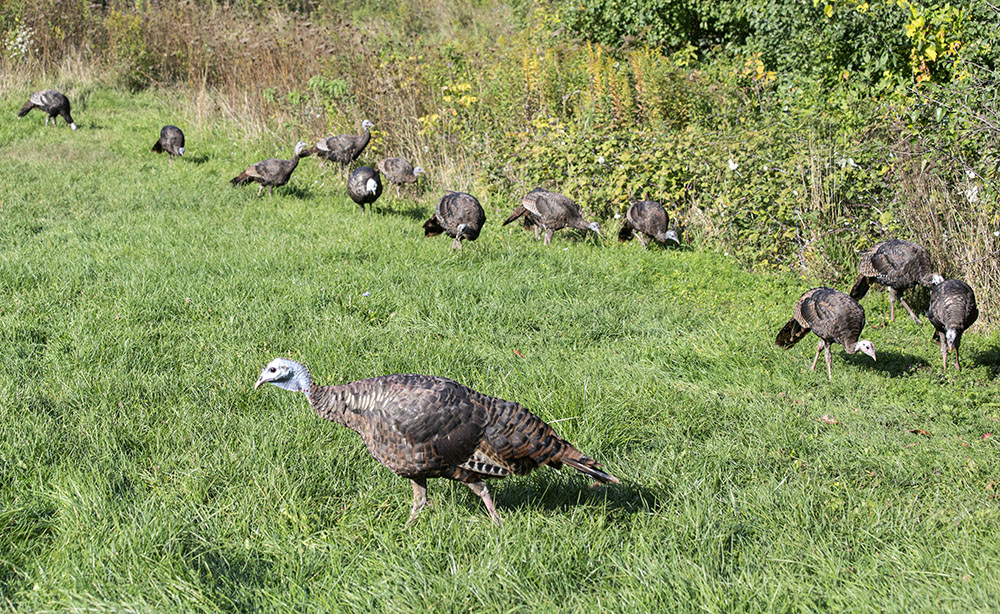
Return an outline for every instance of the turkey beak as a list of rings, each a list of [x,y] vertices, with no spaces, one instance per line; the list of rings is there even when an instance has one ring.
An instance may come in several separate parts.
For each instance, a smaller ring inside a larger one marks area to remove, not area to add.
[[[877,362],[877,360],[874,350],[871,356],[873,360]]]
[[[256,390],[262,385],[267,382],[266,381],[263,375],[255,382],[254,386],[254,390]]]

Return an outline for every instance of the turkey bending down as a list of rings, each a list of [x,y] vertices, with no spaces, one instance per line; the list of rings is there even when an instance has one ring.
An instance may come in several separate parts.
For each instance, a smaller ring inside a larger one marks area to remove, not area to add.
[[[371,136],[370,129],[375,125],[367,119],[362,122],[362,134],[356,135],[339,135],[327,137],[318,141],[316,145],[308,150],[308,155],[315,153],[320,157],[340,164],[346,176],[348,165],[359,157],[370,141]]]
[[[230,181],[235,186],[241,186],[251,182],[259,182],[258,195],[259,197],[264,187],[268,188],[268,195],[273,194],[273,187],[279,187],[286,184],[301,158],[310,154],[303,151],[307,144],[301,141],[296,144],[294,157],[290,160],[278,159],[269,159],[253,164],[242,173]]]
[[[160,136],[158,140],[153,146],[151,152],[161,153],[165,152],[169,154],[169,161],[172,166],[173,156],[183,156],[185,143],[183,133],[178,127],[171,125],[165,125],[161,130]]]
[[[425,172],[420,166],[415,167],[407,160],[403,158],[395,157],[381,160],[377,165],[377,169],[385,176],[390,183],[395,184],[397,197],[399,196],[400,190],[400,185],[411,185],[416,184],[419,175]]]
[[[669,240],[679,245],[679,238],[676,232],[668,229],[669,218],[665,210],[659,202],[653,201],[639,201],[632,203],[626,213],[626,220],[618,236],[619,241],[629,241],[636,235],[644,248],[649,244],[649,236],[664,245]]]
[[[936,330],[934,340],[939,341],[942,353],[943,369],[947,369],[947,355],[951,350],[955,350],[955,365],[960,372],[959,348],[963,332],[977,320],[979,314],[974,293],[970,286],[959,280],[949,279],[935,286],[931,293],[930,305],[926,315]]]
[[[382,184],[378,171],[370,167],[364,166],[352,172],[348,180],[348,192],[351,199],[360,206],[363,214],[365,213],[365,205],[368,204],[370,210],[373,203],[378,199],[382,192]]]
[[[865,321],[864,309],[858,302],[846,294],[827,287],[820,287],[806,291],[795,305],[793,318],[789,320],[777,335],[776,344],[785,349],[790,348],[807,335],[811,331],[820,337],[811,370],[815,369],[820,351],[824,351],[828,374],[828,379],[832,380],[831,357],[831,347],[833,343],[841,343],[849,355],[861,351],[876,360],[874,344],[868,340],[859,340]]]
[[[284,389],[305,394],[310,405],[320,417],[338,423],[359,433],[372,456],[396,474],[411,480],[414,496],[408,524],[414,521],[426,503],[426,479],[445,478],[462,482],[481,498],[491,519],[499,526],[501,522],[484,480],[528,473],[542,464],[559,469],[564,463],[603,483],[619,483],[617,478],[599,469],[599,464],[559,437],[551,427],[520,404],[484,395],[447,378],[421,375],[386,375],[338,386],[315,386],[306,366],[289,359],[277,358],[264,368],[254,387],[269,383]]]
[[[71,116],[71,106],[67,96],[56,90],[51,89],[32,93],[29,97],[29,101],[22,107],[18,113],[18,117],[23,117],[32,109],[37,108],[47,113],[45,123],[47,126],[51,118],[53,127],[55,126],[55,118],[60,115],[72,129],[76,130],[77,128]]]
[[[915,323],[919,323],[919,318],[902,297],[902,292],[919,284],[927,288],[932,288],[943,280],[940,275],[933,273],[929,254],[924,247],[908,241],[893,239],[877,244],[859,255],[859,276],[850,292],[851,297],[858,300],[864,297],[873,281],[889,287],[890,309],[890,322],[894,321],[894,306],[897,298],[909,313]]]
[[[561,194],[552,192],[537,187],[524,197],[520,206],[501,224],[506,225],[524,215],[534,228],[536,240],[542,227],[546,229],[543,244],[549,245],[554,231],[567,227],[593,231],[600,235],[599,224],[595,222],[588,222],[583,218],[577,205],[569,198]]]
[[[432,217],[424,223],[425,236],[433,236],[444,233],[453,238],[452,248],[462,250],[462,239],[472,241],[477,239],[485,222],[485,213],[478,200],[470,194],[459,192],[450,192],[441,198]]]

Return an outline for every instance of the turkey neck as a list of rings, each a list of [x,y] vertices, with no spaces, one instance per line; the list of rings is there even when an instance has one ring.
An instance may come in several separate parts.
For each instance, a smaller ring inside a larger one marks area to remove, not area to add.
[[[854,339],[853,341],[849,341],[842,343],[844,349],[847,354],[852,355],[858,352],[857,346],[858,340]]]
[[[311,389],[308,398],[310,405],[321,418],[334,422],[351,429],[357,431],[356,420],[358,413],[358,405],[364,402],[362,391],[356,390],[354,384],[344,384],[346,385],[315,386]]]
[[[361,137],[361,139],[357,146],[356,151],[360,153],[361,150],[365,148],[370,141],[371,136],[369,128],[364,128]]]

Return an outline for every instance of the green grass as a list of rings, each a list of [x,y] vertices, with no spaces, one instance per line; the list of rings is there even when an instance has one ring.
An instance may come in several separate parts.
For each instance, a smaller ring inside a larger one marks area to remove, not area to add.
[[[807,368],[815,345],[812,338],[786,353],[772,343],[808,282],[785,275],[750,275],[721,255],[577,240],[562,231],[547,249],[516,228],[498,225],[514,203],[485,203],[489,220],[480,240],[453,254],[447,238],[424,239],[419,225],[435,201],[381,201],[379,214],[363,218],[346,198],[337,171],[306,158],[288,186],[263,199],[226,183],[249,163],[293,147],[244,142],[232,125],[195,125],[170,113],[169,96],[130,96],[94,87],[73,106],[80,131],[44,129],[40,113],[14,119],[23,92],[4,94],[0,136],[0,513],[0,607],[15,611],[355,611],[518,612],[559,611],[993,611],[1000,588],[998,437],[981,438],[1000,429],[997,339],[970,332],[963,346],[966,371],[942,375],[930,327],[899,319],[889,327],[884,293],[864,299],[879,362],[835,351],[833,381]],[[305,361],[319,383],[338,383],[396,371],[448,375],[485,393],[521,401],[623,481],[617,486],[591,491],[584,476],[546,469],[491,485],[504,525],[495,528],[471,491],[440,479],[428,485],[432,505],[407,529],[411,487],[370,458],[356,434],[317,418],[299,395],[251,387],[264,364],[278,355]],[[185,128],[188,156],[172,165],[148,151],[164,122]]]

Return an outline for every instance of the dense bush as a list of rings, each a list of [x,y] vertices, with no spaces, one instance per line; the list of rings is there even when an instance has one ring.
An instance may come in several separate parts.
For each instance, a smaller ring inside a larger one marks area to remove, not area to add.
[[[850,276],[857,249],[887,236],[903,235],[926,242],[949,274],[967,277],[977,288],[999,290],[997,189],[1000,113],[996,73],[1000,10],[973,0],[934,4],[902,0],[756,0],[748,3],[735,0],[617,3],[606,0],[430,3],[408,0],[290,2],[264,12],[254,3],[87,3],[74,0],[0,3],[4,71],[38,76],[74,53],[124,87],[176,86],[213,106],[194,110],[198,117],[223,112],[241,123],[250,137],[270,132],[283,142],[355,129],[364,117],[377,124],[368,155],[404,155],[420,161],[438,187],[478,191],[494,209],[505,209],[539,183],[566,192],[593,214],[608,217],[621,213],[630,196],[664,200],[691,240],[733,255],[750,267],[781,267],[834,280]]]

